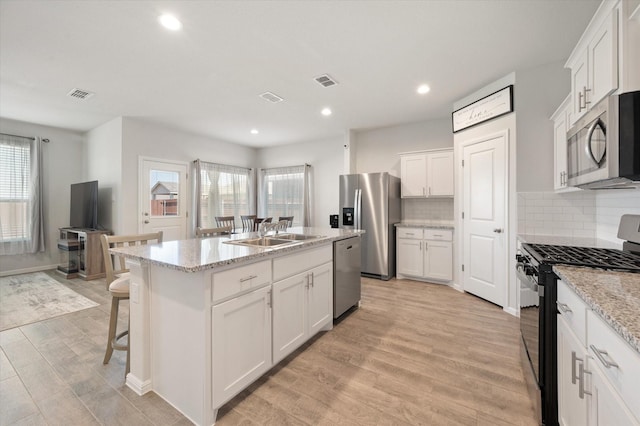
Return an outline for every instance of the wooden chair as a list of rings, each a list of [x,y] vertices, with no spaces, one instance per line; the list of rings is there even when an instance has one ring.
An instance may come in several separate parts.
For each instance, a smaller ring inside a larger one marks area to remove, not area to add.
[[[289,221],[285,219],[278,221],[275,229],[278,231],[286,231],[289,226]]]
[[[226,235],[231,234],[232,228],[227,226],[227,227],[210,228],[206,228],[196,227],[196,238],[202,238],[222,235]]]
[[[113,350],[127,350],[127,357],[125,375],[130,371],[129,337],[126,344],[118,343],[119,340],[128,335],[128,329],[116,335],[119,306],[119,301],[129,299],[129,272],[125,265],[125,258],[109,252],[109,248],[130,246],[158,242],[162,242],[163,231],[158,232],[146,234],[122,236],[101,235],[101,239],[106,275],[106,284],[112,298],[107,345],[103,364],[107,364],[112,356]]]
[[[254,230],[257,217],[256,215],[241,215],[241,219],[243,228],[243,232],[251,232]]]
[[[234,216],[216,216],[215,219],[216,223],[216,227],[231,227],[232,233],[235,229],[235,220]]]
[[[278,222],[285,220],[288,222],[288,227],[292,227],[293,226],[293,222],[294,216],[280,216],[278,220]]]
[[[253,230],[254,232],[258,231],[258,230],[260,223],[264,222],[267,223],[271,223],[273,218],[272,217],[269,217],[265,218],[256,218],[254,222],[254,226]]]

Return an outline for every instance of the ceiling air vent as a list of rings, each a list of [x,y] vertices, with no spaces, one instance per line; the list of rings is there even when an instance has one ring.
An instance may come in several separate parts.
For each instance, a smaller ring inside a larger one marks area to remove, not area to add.
[[[315,78],[316,83],[317,82],[324,87],[330,87],[338,84],[337,81],[327,74],[325,74]]]
[[[283,101],[284,99],[277,95],[271,92],[265,92],[259,95],[259,96],[265,100],[266,100],[272,103],[277,103]]]
[[[67,96],[78,99],[85,100],[95,95],[95,93],[89,92],[81,89],[75,88],[68,93],[67,92]]]

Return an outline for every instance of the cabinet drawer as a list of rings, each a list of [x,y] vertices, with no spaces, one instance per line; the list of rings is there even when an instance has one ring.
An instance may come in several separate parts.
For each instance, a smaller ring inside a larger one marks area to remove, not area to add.
[[[428,240],[445,241],[452,241],[453,237],[453,231],[448,229],[424,229],[424,238]]]
[[[423,239],[423,229],[419,228],[398,227],[397,230],[396,234],[397,238],[414,239]]]
[[[622,399],[635,416],[640,420],[640,405],[638,401],[638,383],[640,383],[640,355],[594,312],[589,310],[587,314],[587,339],[589,346],[590,364],[595,363],[605,375],[611,385],[618,392]],[[611,365],[613,363],[618,366]]]
[[[290,255],[277,258],[273,260],[273,280],[277,281],[282,279],[308,270],[333,260],[333,244],[325,246]]]
[[[557,281],[557,308],[559,313],[564,319],[583,345],[586,347],[586,317],[587,307],[585,303],[567,284],[560,280]]]
[[[271,280],[271,261],[264,261],[247,265],[212,274],[212,302],[214,303],[225,299],[237,294],[268,284]]]

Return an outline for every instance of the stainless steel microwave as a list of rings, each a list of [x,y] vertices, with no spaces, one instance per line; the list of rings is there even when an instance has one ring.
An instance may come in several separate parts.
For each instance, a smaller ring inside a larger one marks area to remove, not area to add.
[[[640,181],[640,91],[608,96],[597,104],[574,124],[567,134],[568,169],[568,185],[588,189],[598,189],[624,187],[635,181]]]

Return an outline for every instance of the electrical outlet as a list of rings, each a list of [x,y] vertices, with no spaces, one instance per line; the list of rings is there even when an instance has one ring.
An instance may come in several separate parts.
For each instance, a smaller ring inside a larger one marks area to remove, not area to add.
[[[130,301],[133,303],[139,303],[139,284],[137,283],[131,283],[130,286]]]

